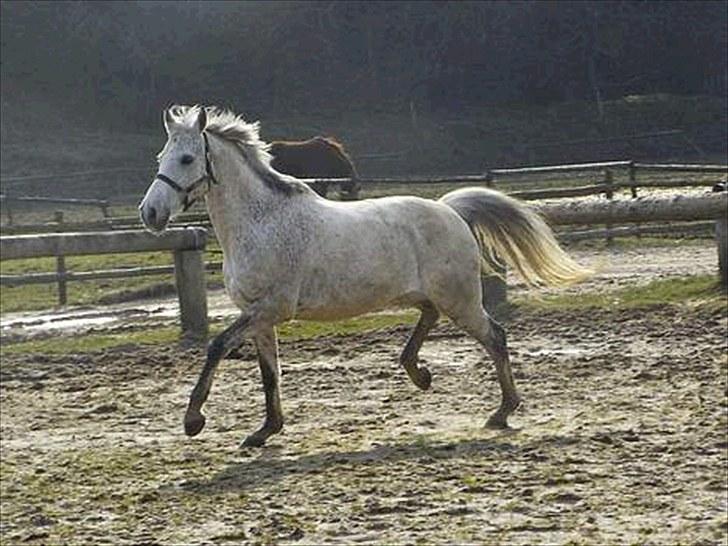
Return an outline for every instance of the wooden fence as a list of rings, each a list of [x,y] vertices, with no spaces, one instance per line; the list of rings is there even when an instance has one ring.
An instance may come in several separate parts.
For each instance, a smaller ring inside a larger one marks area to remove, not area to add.
[[[203,254],[207,241],[207,230],[197,227],[173,228],[160,235],[154,235],[142,230],[114,232],[88,232],[0,237],[0,256],[5,260],[31,258],[144,252],[173,251],[174,271],[178,294],[183,335],[196,339],[206,339],[208,330],[206,288]],[[0,275],[0,284],[8,285],[52,281],[62,276],[65,280],[82,280],[125,277],[149,273],[149,268],[133,268],[129,270],[111,270],[69,274],[65,273],[15,276]]]
[[[80,199],[45,197],[19,196],[12,196],[4,194],[0,194],[0,203],[5,209],[8,220],[8,224],[12,226],[14,222],[13,213],[14,205],[23,204],[54,204],[68,206],[72,206],[99,207],[104,218],[109,217],[109,203],[107,200],[89,199]]]
[[[715,184],[714,180],[680,180],[660,179],[638,180],[638,173],[710,173],[723,174],[728,173],[728,165],[680,164],[664,164],[642,163],[628,160],[606,162],[513,168],[492,169],[480,174],[424,177],[361,178],[356,180],[364,187],[375,185],[400,185],[425,186],[439,184],[469,184],[496,187],[502,182],[515,177],[531,177],[549,174],[601,173],[602,182],[583,186],[515,191],[506,192],[511,196],[529,201],[603,195],[610,200],[618,190],[629,189],[633,198],[638,197],[638,188],[709,187]],[[141,229],[139,216],[121,217],[107,216],[96,221],[67,223],[52,222],[29,224],[6,225],[2,228],[4,234],[43,233],[72,231]],[[183,226],[191,224],[209,226],[209,219],[206,213],[190,213],[178,216],[173,226]],[[307,184],[326,183],[337,185],[351,182],[349,178],[303,179]],[[627,175],[627,182],[615,182],[614,174],[623,170]],[[71,200],[82,202],[95,200]]]
[[[728,165],[690,164],[667,164],[645,163],[628,160],[602,162],[511,168],[488,169],[484,173],[427,177],[399,177],[357,178],[360,187],[383,185],[402,185],[425,186],[439,184],[472,184],[493,187],[498,183],[516,177],[533,177],[542,175],[599,172],[602,176],[602,182],[578,187],[543,189],[509,192],[515,197],[525,200],[555,199],[603,194],[609,198],[617,191],[628,188],[635,198],[639,187],[701,187],[711,185],[715,182],[698,180],[638,180],[638,173],[681,173],[728,174]],[[12,203],[27,203],[96,206],[101,208],[104,218],[98,222],[79,224],[79,228],[95,226],[94,229],[117,229],[123,226],[139,227],[138,217],[118,218],[109,217],[109,201],[92,199],[65,199],[46,197],[11,196],[0,194],[0,200],[7,208]],[[29,232],[34,229],[42,231],[47,228],[53,232],[54,228],[40,224],[14,226],[10,222],[2,229],[7,233]],[[350,178],[313,178],[302,180],[310,185],[323,183],[340,186],[351,182]],[[614,174],[621,171],[627,172],[628,182],[614,182]],[[191,215],[190,221],[200,221]]]
[[[603,174],[603,183],[577,188],[562,188],[513,192],[514,196],[527,200],[542,199],[608,194],[621,189],[630,189],[633,197],[637,197],[637,188],[642,187],[683,187],[694,186],[699,187],[711,185],[713,182],[681,180],[637,180],[638,173],[720,173],[724,174],[728,172],[728,165],[704,164],[660,164],[636,162],[632,160],[620,160],[604,162],[511,168],[490,169],[478,174],[437,176],[433,177],[397,177],[363,178],[356,179],[363,188],[369,185],[423,185],[468,183],[493,187],[497,181],[502,181],[515,176],[535,176],[547,174],[565,174],[599,172]],[[310,184],[344,184],[351,181],[347,178],[312,178],[303,180]],[[629,180],[625,183],[614,183],[614,173],[621,170],[628,174]]]
[[[508,193],[514,197],[531,201],[597,195],[605,195],[606,201],[536,206],[555,225],[605,225],[605,229],[593,229],[557,234],[561,239],[574,240],[598,237],[611,241],[614,236],[691,230],[703,232],[716,223],[694,223],[678,226],[647,226],[613,227],[619,223],[713,220],[719,217],[715,203],[722,203],[725,209],[725,198],[715,197],[675,199],[667,203],[650,205],[658,201],[638,198],[638,187],[660,187],[711,186],[715,181],[669,180],[638,180],[638,172],[678,173],[727,173],[727,165],[653,164],[624,160],[607,162],[500,169],[491,169],[482,174],[438,177],[358,179],[361,185],[380,185],[480,184],[492,187],[512,177],[575,173],[601,173],[602,182],[584,186],[516,191]],[[140,267],[90,272],[68,272],[65,267],[65,256],[71,254],[66,251],[55,254],[57,262],[56,272],[27,275],[5,275],[0,278],[0,284],[11,285],[57,282],[59,286],[59,302],[66,304],[66,282],[175,273],[179,286],[181,258],[175,251],[175,266]],[[3,226],[3,234],[10,235],[64,232],[111,231],[120,233],[137,233],[141,226],[139,217],[108,217],[92,222],[64,223],[62,215],[57,213],[55,221],[50,223]],[[505,299],[505,286],[490,278],[487,282],[488,308]],[[206,213],[180,215],[172,229],[191,224],[210,226]],[[614,192],[629,188],[633,199],[627,202],[612,202]],[[195,261],[194,270],[218,271],[222,268],[219,262],[199,265]],[[307,179],[310,184],[325,182],[335,185],[351,181],[348,179]],[[616,183],[613,174],[621,170],[626,173],[626,182]],[[195,330],[198,319],[183,319],[183,329],[188,322]],[[725,265],[724,247],[719,244],[720,263]],[[124,248],[113,252],[139,252],[138,247]],[[94,200],[72,200],[80,204],[99,204]],[[716,230],[726,229],[719,219]],[[721,265],[722,278],[725,282],[725,267]],[[73,234],[69,233],[64,235],[68,241]],[[183,315],[187,316],[189,312],[186,308]],[[156,236],[151,240],[160,241]],[[9,258],[3,253],[2,259]]]
[[[728,287],[728,192],[721,192],[697,196],[678,196],[671,198],[663,198],[645,197],[627,201],[600,201],[585,203],[573,203],[543,204],[535,207],[552,225],[571,225],[676,221],[713,220],[718,257],[719,282],[724,289]],[[484,303],[489,310],[493,311],[506,302],[506,287],[504,278],[490,277],[484,280]]]

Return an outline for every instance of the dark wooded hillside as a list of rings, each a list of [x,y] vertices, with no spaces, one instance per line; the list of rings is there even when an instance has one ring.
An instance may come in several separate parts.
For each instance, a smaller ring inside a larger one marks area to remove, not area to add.
[[[333,134],[348,144],[364,175],[427,172],[472,172],[485,166],[623,158],[724,158],[726,149],[727,5],[725,1],[655,2],[631,1],[336,2],[80,1],[32,2],[7,0],[0,3],[3,176],[81,171],[101,167],[152,169],[152,155],[161,142],[160,110],[173,102],[217,104],[263,122],[264,138],[307,138],[315,134]],[[685,133],[638,140],[621,140],[623,135],[670,131]],[[590,138],[590,144],[553,147],[551,143]]]

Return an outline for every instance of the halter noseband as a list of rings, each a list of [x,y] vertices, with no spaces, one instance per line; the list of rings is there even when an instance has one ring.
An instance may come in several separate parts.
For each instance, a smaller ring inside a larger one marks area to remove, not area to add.
[[[191,184],[187,188],[183,187],[175,181],[162,173],[157,173],[155,178],[166,184],[178,193],[183,194],[183,211],[188,210],[190,206],[196,202],[199,198],[188,199],[193,191],[202,184],[206,182],[209,188],[210,184],[219,184],[213,173],[210,159],[208,138],[205,132],[202,132],[204,143],[205,169],[205,174]]]

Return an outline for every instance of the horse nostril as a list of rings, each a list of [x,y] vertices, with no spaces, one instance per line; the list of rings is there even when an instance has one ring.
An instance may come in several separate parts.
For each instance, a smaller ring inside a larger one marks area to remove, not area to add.
[[[148,212],[148,221],[150,224],[154,224],[156,220],[157,216],[157,212],[155,208],[153,207],[149,207]]]

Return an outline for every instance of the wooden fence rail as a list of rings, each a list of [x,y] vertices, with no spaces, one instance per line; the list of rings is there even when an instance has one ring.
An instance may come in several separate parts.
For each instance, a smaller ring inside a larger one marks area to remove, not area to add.
[[[13,197],[1,196],[6,206],[11,202],[37,202],[101,206],[105,217],[99,221],[63,223],[61,213],[56,213],[56,222],[3,226],[3,235],[34,234],[2,238],[2,259],[26,257],[55,256],[57,261],[56,273],[0,276],[0,284],[11,285],[58,282],[60,303],[65,304],[65,282],[175,273],[179,285],[204,283],[204,271],[220,270],[220,263],[202,264],[201,250],[207,239],[204,229],[181,229],[177,227],[192,223],[209,227],[209,218],[205,212],[180,215],[167,233],[158,238],[140,230],[141,225],[138,217],[107,217],[108,203],[102,200]],[[483,184],[492,188],[502,178],[585,172],[602,172],[603,182],[584,186],[516,191],[508,192],[512,196],[529,201],[599,195],[605,195],[607,200],[587,203],[544,204],[536,207],[554,225],[583,225],[604,224],[607,228],[557,234],[561,240],[576,240],[599,237],[611,241],[613,236],[687,231],[679,226],[649,226],[614,228],[613,224],[666,221],[686,221],[718,218],[717,226],[721,279],[726,282],[726,259],[725,221],[720,219],[726,208],[725,196],[678,197],[668,201],[637,198],[637,187],[701,187],[715,184],[713,180],[637,180],[638,172],[691,173],[727,173],[728,165],[658,164],[620,160],[603,162],[497,169],[492,169],[480,174],[433,177],[409,177],[358,179],[359,184],[374,185]],[[114,252],[141,252],[168,250],[174,251],[175,266],[138,267],[86,272],[67,272],[65,266],[65,256]],[[195,313],[193,304],[183,299],[185,290],[179,290],[183,329],[207,332],[205,299],[205,324]],[[611,198],[619,189],[629,189],[634,199],[627,202],[612,202]],[[306,183],[344,184],[351,181],[347,178],[333,179],[305,179]],[[614,171],[625,169],[629,179],[625,182],[614,182]],[[54,238],[37,234],[62,231],[80,232],[65,233]],[[504,298],[506,288],[493,285],[489,290],[490,294],[502,292]],[[706,226],[702,224],[691,231],[704,233]],[[197,253],[193,258],[188,252]],[[203,237],[201,242],[193,239]]]
[[[126,217],[110,217],[106,219],[88,222],[49,222],[30,224],[18,224],[11,226],[2,226],[3,235],[14,235],[38,233],[71,232],[126,230],[138,230],[143,228],[140,218],[136,216],[128,216]],[[191,224],[209,226],[210,222],[207,213],[191,213],[178,216],[170,225],[170,227],[184,227]]]
[[[178,294],[183,335],[195,339],[205,340],[208,332],[205,272],[203,254],[207,241],[207,233],[204,228],[172,228],[157,236],[144,231],[92,232],[0,237],[0,255],[3,260],[30,258],[160,251],[173,251],[174,271]],[[113,270],[105,272],[64,273],[65,280],[87,278],[98,278],[128,276],[129,272],[124,270]],[[22,283],[18,277],[1,275],[0,284]],[[137,271],[131,275],[149,273]],[[53,278],[57,280],[58,273]]]
[[[553,225],[564,225],[626,223],[710,220],[719,218],[728,211],[728,193],[723,192],[694,196],[685,196],[681,195],[670,198],[643,197],[625,201],[617,201],[571,202],[535,205],[534,207]]]
[[[687,172],[696,173],[724,173],[728,170],[728,166],[724,165],[714,164],[660,164],[634,162],[634,169],[645,171],[662,172],[679,172],[683,173]]]
[[[638,225],[615,227],[609,229],[593,229],[558,232],[556,235],[560,242],[571,242],[598,239],[604,239],[609,236],[614,237],[623,237],[653,235],[679,235],[708,236],[712,235],[715,227],[715,222],[682,222],[663,225]]]
[[[57,204],[69,206],[86,206],[99,207],[104,218],[109,217],[109,203],[107,200],[91,199],[65,198],[45,197],[17,196],[10,196],[6,194],[0,194],[0,204],[4,205],[8,219],[8,225],[13,225],[13,204],[23,203],[40,204]]]
[[[718,254],[719,283],[724,288],[728,288],[728,191],[698,196],[678,196],[671,198],[642,198],[626,201],[598,201],[586,203],[571,203],[543,204],[533,207],[552,224],[559,225],[609,224],[614,222],[627,223],[678,221],[713,220]],[[496,310],[506,302],[505,280],[494,277],[484,278],[484,291],[496,292],[500,297],[495,300],[484,293],[484,300],[489,310]]]
[[[646,187],[712,187],[715,181],[673,180],[651,181],[643,181],[638,184],[607,181],[591,185],[560,188],[514,191],[506,192],[510,195],[519,199],[529,201],[590,196],[612,194],[622,189],[635,190],[637,186]],[[126,217],[113,217],[91,222],[51,222],[28,224],[19,224],[3,226],[2,230],[5,235],[52,233],[61,231],[95,231],[141,229],[142,225],[140,220],[136,215]],[[174,227],[183,227],[190,224],[199,225],[210,228],[209,216],[205,213],[191,213],[178,216],[169,226]],[[484,182],[485,178],[481,176],[477,178]],[[324,179],[328,180],[349,180],[347,179]],[[610,178],[605,174],[605,181]]]
[[[155,251],[195,251],[204,249],[207,239],[207,234],[205,229],[192,227],[172,229],[157,235],[142,230],[115,232],[97,232],[63,233],[51,235],[22,235],[10,237],[0,237],[0,254],[4,260],[44,257],[52,257],[60,255],[89,255],[144,252]]]
[[[562,174],[578,172],[602,172],[607,169],[613,170],[620,169],[632,169],[636,171],[653,172],[713,173],[728,173],[728,165],[674,164],[664,164],[642,163],[631,160],[618,160],[616,161],[524,167],[487,169],[484,173],[427,177],[397,177],[357,178],[358,182],[363,185],[372,184],[399,184],[406,185],[410,184],[421,185],[451,183],[488,183],[500,178],[514,176],[528,176],[548,174]],[[349,178],[311,178],[302,180],[309,184],[320,183],[338,184],[351,182]]]
[[[629,160],[527,167],[490,169],[481,174],[408,178],[395,177],[391,178],[362,178],[356,179],[360,188],[369,185],[423,185],[446,184],[483,184],[489,187],[494,187],[497,180],[512,177],[534,176],[550,174],[565,174],[581,172],[602,172],[604,177],[602,183],[578,187],[515,191],[510,194],[524,200],[554,199],[604,194],[610,200],[616,190],[629,189],[633,198],[637,197],[639,187],[702,187],[714,185],[715,181],[697,180],[637,180],[638,172],[689,173],[728,173],[728,165],[672,164],[641,163]],[[342,185],[351,179],[325,179],[315,178],[303,180],[309,184],[323,184]],[[614,170],[626,170],[629,181],[622,183],[614,183]],[[611,242],[611,236],[606,239]]]
[[[629,167],[632,162],[631,160],[619,160],[616,161],[588,163],[541,166],[512,168],[494,169],[489,171],[493,177],[497,177],[519,175],[558,174],[577,172],[602,171],[606,169],[625,168]]]
[[[176,269],[172,264],[171,265],[157,266],[133,267],[80,272],[48,273],[33,273],[18,275],[1,275],[0,280],[0,285],[13,286],[18,286],[34,284],[46,284],[57,283],[62,279],[66,281],[82,281],[111,279],[130,278],[147,276],[173,274]],[[203,265],[206,272],[216,272],[222,270],[222,262],[208,262]]]
[[[613,192],[628,188],[636,198],[638,187],[700,187],[713,185],[716,181],[696,180],[637,180],[638,172],[691,173],[728,173],[728,165],[670,164],[643,163],[629,160],[557,165],[490,169],[482,173],[428,177],[403,177],[357,178],[359,186],[384,185],[482,184],[491,187],[495,185],[497,180],[510,177],[537,176],[547,174],[565,174],[577,172],[603,172],[603,182],[586,186],[515,191],[510,194],[524,200],[552,199],[605,194],[608,198]],[[138,217],[108,217],[108,201],[88,199],[65,199],[41,197],[22,197],[0,195],[0,199],[6,206],[13,202],[28,202],[101,206],[105,218],[97,222],[68,224],[64,229],[76,230],[137,228],[140,224]],[[57,231],[57,226],[38,224],[14,226],[11,220],[3,229],[6,234]],[[320,184],[342,185],[351,183],[351,178],[311,178],[302,180],[309,185]],[[207,214],[192,214],[179,217],[177,222],[181,224],[188,222],[207,222]],[[629,180],[625,182],[614,182],[614,171],[626,169]]]

